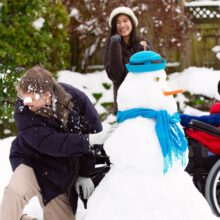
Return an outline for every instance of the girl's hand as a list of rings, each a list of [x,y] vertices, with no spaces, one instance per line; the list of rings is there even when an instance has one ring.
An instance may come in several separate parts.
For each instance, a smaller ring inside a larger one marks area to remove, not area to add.
[[[142,41],[141,40],[140,45],[143,46],[144,50],[146,50],[148,46],[148,45],[146,41]]]
[[[121,36],[118,34],[116,34],[112,36],[111,39],[112,42],[120,42],[121,40]]]

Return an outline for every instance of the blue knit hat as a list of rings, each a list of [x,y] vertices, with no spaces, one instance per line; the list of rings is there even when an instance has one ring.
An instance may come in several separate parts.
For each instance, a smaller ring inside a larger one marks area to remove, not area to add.
[[[126,67],[129,72],[138,73],[148,72],[164,69],[166,65],[166,60],[161,58],[161,56],[155,52],[151,51],[142,51],[134,54],[130,57],[130,61],[127,65],[126,63]]]

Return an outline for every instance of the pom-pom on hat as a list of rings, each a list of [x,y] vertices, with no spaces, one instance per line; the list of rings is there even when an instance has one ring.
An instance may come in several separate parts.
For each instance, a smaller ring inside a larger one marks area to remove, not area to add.
[[[122,7],[118,7],[113,10],[110,15],[108,23],[111,29],[112,25],[112,21],[114,17],[120,14],[124,14],[130,16],[133,21],[134,21],[135,26],[139,25],[138,24],[138,22],[137,18],[133,12],[129,7],[121,6]]]
[[[164,69],[166,66],[166,60],[161,58],[161,56],[155,52],[151,51],[143,51],[135,53],[131,56],[128,64],[126,64],[126,67],[128,71],[134,73],[138,73],[149,72]]]

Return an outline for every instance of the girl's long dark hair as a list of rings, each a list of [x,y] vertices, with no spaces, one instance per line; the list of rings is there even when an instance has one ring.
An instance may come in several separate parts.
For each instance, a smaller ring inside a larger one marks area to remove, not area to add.
[[[132,25],[132,30],[130,34],[129,43],[130,46],[132,47],[136,45],[138,41],[138,39],[136,33],[136,28],[134,22],[131,17],[125,14],[124,15],[128,17]],[[112,23],[112,27],[110,31],[110,37],[116,34],[117,32],[117,17],[122,14],[119,14],[113,18]]]

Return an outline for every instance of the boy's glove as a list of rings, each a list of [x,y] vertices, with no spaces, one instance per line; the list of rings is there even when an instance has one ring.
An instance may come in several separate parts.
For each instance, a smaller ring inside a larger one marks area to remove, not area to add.
[[[111,37],[111,42],[120,42],[121,40],[121,36],[118,34],[116,34]]]
[[[92,178],[88,178],[79,176],[76,181],[75,188],[76,191],[79,196],[83,199],[89,200],[87,199],[90,197],[94,190],[94,185],[91,179]],[[82,194],[84,195],[81,195],[80,188],[82,189]]]
[[[119,125],[115,124],[107,128],[103,128],[103,130],[102,131],[98,133],[92,134],[89,135],[89,142],[91,146],[95,145],[99,145],[104,144],[104,143],[107,139],[108,138],[110,137],[117,127]]]

